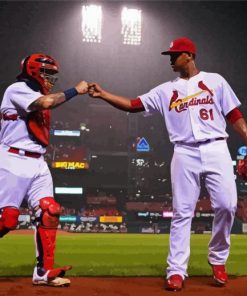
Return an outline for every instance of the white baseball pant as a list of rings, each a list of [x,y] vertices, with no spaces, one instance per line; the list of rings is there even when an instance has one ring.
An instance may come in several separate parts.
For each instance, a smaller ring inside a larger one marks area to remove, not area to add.
[[[214,211],[215,215],[213,222],[212,235],[209,245],[208,261],[212,264],[225,264],[229,254],[230,244],[230,233],[233,222],[237,204],[237,194],[234,174],[233,169],[232,160],[225,140],[212,140],[211,142],[198,144],[176,144],[174,148],[174,153],[171,165],[171,176],[173,196],[173,216],[171,224],[169,253],[167,260],[168,265],[167,270],[167,278],[174,274],[179,274],[183,277],[188,276],[187,269],[190,253],[190,239],[191,223],[192,219],[200,192],[200,176],[204,174],[205,180],[205,184],[211,199],[211,205]]]

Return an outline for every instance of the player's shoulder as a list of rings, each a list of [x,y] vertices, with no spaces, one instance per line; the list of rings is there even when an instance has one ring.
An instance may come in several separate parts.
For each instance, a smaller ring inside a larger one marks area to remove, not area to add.
[[[177,78],[166,82],[164,82],[155,87],[154,90],[164,90],[168,88],[170,86],[175,82],[177,81]]]
[[[15,82],[8,86],[6,90],[6,92],[13,92],[21,90],[24,90],[29,88],[26,83],[21,81],[22,82]]]
[[[221,81],[225,80],[223,76],[221,74],[212,72],[207,72],[201,71],[200,73],[201,75],[210,79]]]

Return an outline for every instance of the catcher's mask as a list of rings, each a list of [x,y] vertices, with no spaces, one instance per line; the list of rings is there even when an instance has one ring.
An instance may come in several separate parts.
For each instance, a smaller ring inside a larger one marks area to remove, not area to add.
[[[35,53],[23,59],[22,64],[21,62],[22,73],[18,76],[27,76],[35,80],[40,84],[41,90],[44,95],[48,94],[51,89],[54,85],[58,78],[57,76],[58,70],[59,67],[57,62],[53,58],[48,55],[40,53]]]

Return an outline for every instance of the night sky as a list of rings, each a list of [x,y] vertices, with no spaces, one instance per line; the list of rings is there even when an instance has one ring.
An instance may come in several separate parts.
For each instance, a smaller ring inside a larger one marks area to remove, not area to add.
[[[161,83],[175,77],[169,65],[169,58],[160,54],[163,50],[168,48],[171,41],[176,38],[183,36],[189,37],[197,44],[198,52],[196,59],[198,68],[204,71],[220,73],[230,84],[243,104],[241,109],[247,116],[247,99],[245,94],[247,59],[246,53],[247,49],[247,3],[234,1],[198,2],[178,1],[99,1],[95,2],[89,1],[16,1],[0,1],[0,55],[1,59],[0,76],[0,86],[1,98],[6,87],[13,82],[20,69],[20,62],[22,58],[34,52],[43,52],[49,54],[57,59],[61,67],[58,82],[54,91],[63,90],[72,87],[80,80],[97,81],[105,88],[112,92],[133,98],[146,92]],[[139,135],[146,133],[149,138],[155,153],[162,154],[170,161],[173,147],[169,142],[161,117],[144,118],[142,114],[134,114],[128,115],[109,106],[104,102],[93,100],[86,95],[75,99],[53,111],[53,117],[67,120],[90,123],[107,116],[111,118],[114,128],[118,127],[119,122],[127,123],[130,117],[137,125]],[[103,11],[102,43],[82,43],[81,20],[81,6],[88,3],[101,4]],[[125,6],[142,10],[142,44],[138,46],[123,45],[121,38],[121,10]],[[238,148],[243,143],[239,136],[234,134],[229,127],[231,137],[229,141],[230,149],[234,159]],[[98,137],[103,137],[100,127]],[[125,136],[127,142],[128,138],[128,131]]]

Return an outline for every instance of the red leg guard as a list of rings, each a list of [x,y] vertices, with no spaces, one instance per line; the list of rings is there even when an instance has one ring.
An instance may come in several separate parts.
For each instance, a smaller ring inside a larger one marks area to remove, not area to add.
[[[37,230],[37,239],[39,255],[38,258],[38,266],[42,267],[46,270],[52,269],[54,264],[54,255],[56,243],[56,229],[45,229],[41,226],[39,226]]]
[[[56,235],[57,227],[59,223],[59,217],[61,210],[60,206],[52,197],[47,197],[40,200],[40,204],[41,214],[39,224],[37,227],[36,236],[36,241],[38,254],[37,258],[38,262],[37,266],[46,270],[53,269],[54,261],[54,255],[56,243]]]
[[[6,234],[11,230],[14,230],[18,224],[18,217],[20,213],[20,211],[16,208],[10,207],[6,207],[0,210],[0,238],[4,236]]]

